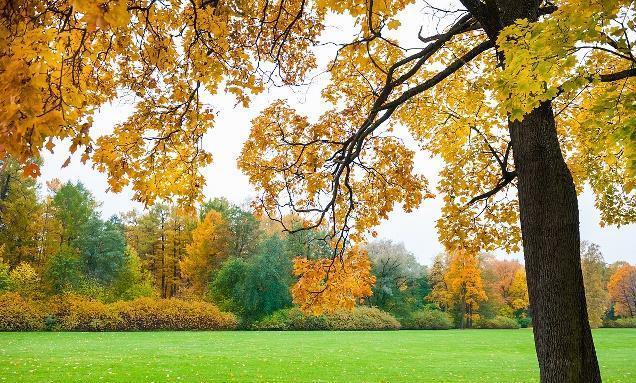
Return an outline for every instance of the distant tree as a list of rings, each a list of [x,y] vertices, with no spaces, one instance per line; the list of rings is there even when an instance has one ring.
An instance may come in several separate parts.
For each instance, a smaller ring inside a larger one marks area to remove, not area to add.
[[[68,183],[61,185],[50,185],[50,189],[55,191],[52,201],[53,212],[52,217],[48,217],[49,211],[44,212],[48,215],[44,219],[50,227],[48,221],[53,220],[57,221],[58,230],[47,230],[46,235],[49,236],[53,233],[60,233],[59,245],[79,254],[82,264],[84,274],[98,284],[104,286],[113,281],[124,266],[125,260],[124,254],[125,246],[124,226],[118,217],[112,217],[106,221],[101,219],[94,196],[80,183]]]
[[[603,318],[609,307],[609,297],[606,284],[603,279],[606,271],[606,265],[602,254],[598,245],[586,241],[582,241],[581,246],[581,262],[587,307],[588,317],[591,327],[599,327],[602,323]]]
[[[191,233],[194,227],[194,222],[191,217],[180,213],[174,206],[170,212],[167,223],[164,227],[166,234],[165,239],[167,243],[163,268],[163,272],[166,276],[165,280],[165,284],[162,289],[162,297],[173,297],[178,295],[182,279],[180,263],[186,256],[186,245],[191,242]]]
[[[251,259],[243,291],[244,312],[247,318],[258,318],[271,313],[281,308],[290,306],[292,302],[289,288],[293,282],[291,259],[285,251],[283,242],[277,235],[268,238],[259,244],[256,255]]]
[[[480,312],[485,314],[486,317],[497,315],[511,317],[515,317],[515,310],[512,306],[511,302],[510,289],[516,274],[518,270],[523,269],[523,267],[517,260],[503,260],[497,259],[493,256],[490,255],[482,257],[482,274],[484,283],[484,287],[489,299],[480,309]],[[490,311],[485,313],[489,307]]]
[[[365,301],[369,304],[403,317],[423,306],[424,298],[428,293],[428,286],[425,267],[417,262],[414,255],[405,248],[403,243],[394,243],[389,240],[377,240],[368,244],[366,248],[369,258],[372,263],[372,272],[376,279],[376,283],[372,288],[373,294]]]
[[[517,270],[514,274],[509,290],[510,306],[516,311],[520,311],[527,310],[529,304],[529,300],[527,284],[525,270],[522,268]]]
[[[142,261],[146,261],[148,255],[152,253],[158,237],[158,223],[155,215],[149,214],[141,214],[135,210],[132,210],[121,215],[121,219],[125,228],[125,236],[127,245],[131,246],[140,257]]]
[[[255,254],[259,243],[262,238],[262,234],[259,227],[259,223],[252,213],[244,210],[237,206],[232,206],[223,214],[229,234],[227,238],[227,246],[228,256],[247,258]]]
[[[53,198],[53,204],[55,208],[54,215],[61,225],[60,244],[67,246],[76,246],[76,241],[84,234],[91,219],[95,214],[96,203],[90,192],[79,182],[74,184],[69,182],[59,188]]]
[[[222,309],[231,311],[235,313],[242,313],[243,307],[240,301],[244,295],[245,278],[247,277],[249,266],[246,260],[239,258],[230,258],[224,262],[219,271],[215,274],[211,284],[210,292],[213,299]]]
[[[10,268],[9,264],[4,261],[3,257],[4,249],[3,245],[0,245],[0,292],[10,289],[10,285],[9,268]]]
[[[162,298],[172,297],[178,294],[181,282],[181,271],[180,264],[186,255],[186,246],[191,240],[191,232],[195,226],[194,222],[189,216],[182,214],[176,207],[157,203],[143,215],[132,212],[128,213],[124,216],[125,226],[125,235],[128,242],[141,258],[144,265],[151,273],[154,279],[154,285]]]
[[[49,257],[58,253],[61,248],[62,226],[60,221],[56,218],[56,209],[53,202],[53,196],[47,195],[43,198],[41,210],[36,222],[37,232],[37,248],[36,253],[37,263],[41,269],[44,265]],[[51,185],[47,183],[50,192],[54,192],[51,187],[56,187],[56,185]]]
[[[201,206],[199,210],[199,216],[200,220],[204,219],[210,210],[214,210],[223,215],[225,215],[232,206],[230,202],[225,198],[216,198],[205,201]]]
[[[476,311],[479,307],[480,302],[487,300],[487,296],[484,290],[479,265],[479,261],[477,255],[466,250],[458,249],[450,254],[450,260],[447,272],[444,277],[450,298],[458,310],[460,325],[461,328],[471,328],[473,321],[477,316]]]
[[[629,265],[629,263],[625,261],[617,261],[607,265],[604,273],[603,280],[606,285],[609,283],[611,277],[615,274],[617,270],[624,266]]]
[[[72,250],[66,247],[62,249],[59,253],[54,255],[47,260],[44,273],[44,279],[48,286],[51,292],[57,294],[78,289],[84,277],[82,270],[82,263],[80,257]]]
[[[37,262],[37,247],[38,217],[40,213],[40,205],[37,200],[37,187],[34,178],[24,176],[18,163],[10,158],[0,159],[0,245],[4,245],[5,251],[5,259],[10,266],[16,266],[23,262]]]
[[[289,288],[293,281],[292,274],[292,263],[284,248],[284,242],[277,236],[272,236],[260,243],[255,256],[248,259],[233,257],[227,260],[215,276],[211,288],[212,296],[219,305],[240,315],[247,320],[254,320],[281,308],[291,305],[291,297]]]
[[[121,271],[125,265],[125,238],[120,223],[116,217],[111,217],[108,221],[104,222],[95,214],[89,218],[89,219],[80,237],[76,241],[84,262],[86,270],[86,274],[100,283],[107,284],[113,281]]]
[[[252,213],[232,204],[226,198],[215,198],[204,203],[200,210],[200,214],[203,218],[210,210],[215,210],[221,214],[226,225],[228,234],[226,238],[226,252],[229,257],[237,257],[246,258],[254,254],[263,234],[260,228],[260,223]]]
[[[203,294],[207,289],[213,269],[218,268],[223,260],[227,257],[225,245],[228,233],[226,224],[220,212],[210,209],[192,232],[192,241],[186,247],[186,257],[182,260],[180,265],[183,277],[186,283],[193,292],[199,295]]]
[[[111,285],[115,298],[119,299],[130,300],[138,297],[149,296],[153,295],[154,290],[152,284],[152,278],[149,272],[143,269],[141,260],[132,247],[127,246],[125,252],[125,259],[124,266],[119,272]]]
[[[608,284],[609,295],[614,305],[614,311],[616,315],[621,316],[632,317],[636,316],[636,266],[625,265],[616,270],[616,271],[612,276]]]
[[[521,319],[527,316],[529,303],[528,290],[525,271],[523,266],[517,260],[500,260],[493,258],[489,258],[483,264],[482,269],[482,273],[484,277],[485,289],[489,298],[488,304],[494,304],[497,308],[496,315],[501,315]]]
[[[445,279],[445,275],[448,268],[448,256],[445,254],[438,254],[435,258],[429,273],[429,282],[431,290],[428,296],[424,299],[435,304],[441,309],[446,311],[449,307],[450,299],[449,292],[449,288]]]
[[[333,250],[330,245],[325,233],[319,230],[311,229],[296,231],[295,230],[301,227],[301,223],[295,223],[291,225],[291,232],[286,234],[285,243],[286,250],[291,257],[300,257],[308,259],[317,259],[331,257],[333,254]]]

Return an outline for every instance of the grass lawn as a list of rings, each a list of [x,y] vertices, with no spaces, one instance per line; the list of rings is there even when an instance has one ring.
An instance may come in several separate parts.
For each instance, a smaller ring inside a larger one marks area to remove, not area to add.
[[[451,330],[447,331],[332,332],[169,332],[103,333],[0,333],[0,382],[126,382],[345,382],[538,382],[538,369],[530,330]],[[600,329],[593,332],[605,382],[636,382],[636,329]]]

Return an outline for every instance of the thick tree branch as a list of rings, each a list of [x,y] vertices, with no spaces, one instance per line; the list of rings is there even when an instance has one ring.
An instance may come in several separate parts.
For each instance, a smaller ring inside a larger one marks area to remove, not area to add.
[[[605,74],[601,74],[600,77],[600,81],[603,82],[611,82],[621,80],[627,78],[636,76],[636,68],[632,68],[614,73]]]
[[[497,183],[494,188],[489,191],[474,197],[467,203],[468,206],[478,201],[487,199],[494,195],[504,188],[509,184],[515,179],[517,175],[517,171],[506,171],[501,179]]]

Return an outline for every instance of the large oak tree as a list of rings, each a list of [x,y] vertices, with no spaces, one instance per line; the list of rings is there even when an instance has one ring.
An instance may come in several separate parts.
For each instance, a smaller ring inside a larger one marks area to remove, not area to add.
[[[523,245],[536,347],[543,382],[593,382],[601,380],[587,315],[580,260],[580,239],[577,195],[587,181],[595,193],[604,223],[623,224],[634,221],[635,134],[633,109],[634,61],[631,39],[634,25],[632,3],[616,1],[545,1],[462,0],[463,9],[437,10],[455,20],[432,37],[420,35],[421,48],[403,48],[386,30],[398,27],[400,32],[418,34],[417,28],[401,26],[397,14],[413,2],[391,1],[307,4],[302,14],[320,15],[324,8],[352,16],[359,31],[357,38],[343,43],[328,68],[331,79],[322,96],[333,108],[321,116],[307,119],[283,101],[275,102],[257,118],[239,164],[262,189],[261,206],[272,216],[287,208],[314,218],[312,225],[330,224],[336,250],[344,248],[348,241],[358,241],[400,202],[407,211],[419,205],[422,199],[430,196],[427,180],[414,170],[414,153],[393,131],[405,125],[423,150],[444,160],[438,190],[444,199],[443,216],[438,225],[441,239],[449,249],[463,248],[471,251],[501,249],[516,250],[520,241]]]
[[[633,190],[636,161],[632,40],[635,15],[632,2],[617,0],[523,0],[461,0],[457,10],[436,9],[447,21],[436,35],[418,34],[419,25],[400,25],[399,15],[427,5],[414,0],[226,0],[46,0],[0,0],[0,156],[12,155],[23,163],[25,173],[38,175],[37,158],[44,148],[54,150],[58,138],[71,140],[71,152],[82,149],[82,158],[108,174],[112,191],[131,185],[138,200],[148,204],[166,198],[188,205],[200,200],[204,179],[199,170],[212,160],[200,143],[216,112],[206,96],[225,89],[245,104],[267,84],[302,84],[317,64],[312,48],[318,44],[338,47],[327,69],[331,79],[323,94],[330,111],[309,121],[283,102],[274,102],[256,121],[239,164],[262,191],[261,206],[273,219],[294,212],[308,219],[307,227],[330,227],[335,258],[296,262],[295,272],[301,276],[294,295],[307,310],[315,303],[332,307],[340,302],[352,306],[356,296],[369,294],[369,263],[356,248],[351,257],[344,251],[349,241],[360,242],[399,202],[409,211],[432,195],[426,178],[414,171],[414,151],[391,132],[404,125],[423,150],[444,160],[438,191],[445,203],[439,226],[440,238],[450,250],[516,249],[522,241],[542,382],[588,382],[601,381],[587,317],[580,262],[577,193],[586,181],[593,187],[604,223],[623,224],[636,219]],[[106,135],[94,135],[93,116],[100,106],[126,95],[136,103],[135,112]],[[327,18],[335,12],[351,19],[357,34],[348,41],[321,41]],[[419,46],[404,48],[388,29],[419,36]]]

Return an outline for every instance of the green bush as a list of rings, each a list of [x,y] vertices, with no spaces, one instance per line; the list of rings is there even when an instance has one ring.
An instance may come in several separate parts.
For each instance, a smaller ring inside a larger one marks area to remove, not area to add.
[[[501,316],[496,316],[490,319],[485,318],[481,318],[477,320],[474,326],[475,328],[488,329],[520,329],[520,324],[515,319],[507,317]]]
[[[304,315],[298,308],[295,308],[278,310],[252,325],[252,329],[263,330],[328,330],[328,327],[325,316],[310,316]]]
[[[362,307],[358,307],[351,311],[340,311],[330,314],[326,314],[318,316],[306,315],[296,308],[279,310],[273,313],[252,325],[251,329],[262,330],[395,330],[400,328],[400,323],[390,314],[376,308]]]
[[[14,292],[0,293],[0,331],[34,331],[44,329],[44,321],[45,315],[41,303],[25,299],[19,294]]]
[[[338,311],[332,314],[325,315],[328,327],[333,330],[395,330],[400,328],[401,326],[398,320],[390,314],[377,308],[365,307],[358,307],[351,311]]]
[[[434,309],[426,308],[412,314],[412,315],[404,320],[402,324],[404,328],[413,329],[440,330],[445,330],[453,327],[453,320],[447,313]]]
[[[636,328],[636,317],[633,317],[629,318],[621,318],[614,320],[604,320],[603,322],[603,326],[601,327],[614,328]]]
[[[532,318],[527,316],[526,317],[518,318],[517,317],[517,322],[518,322],[521,328],[527,328],[532,326]]]

